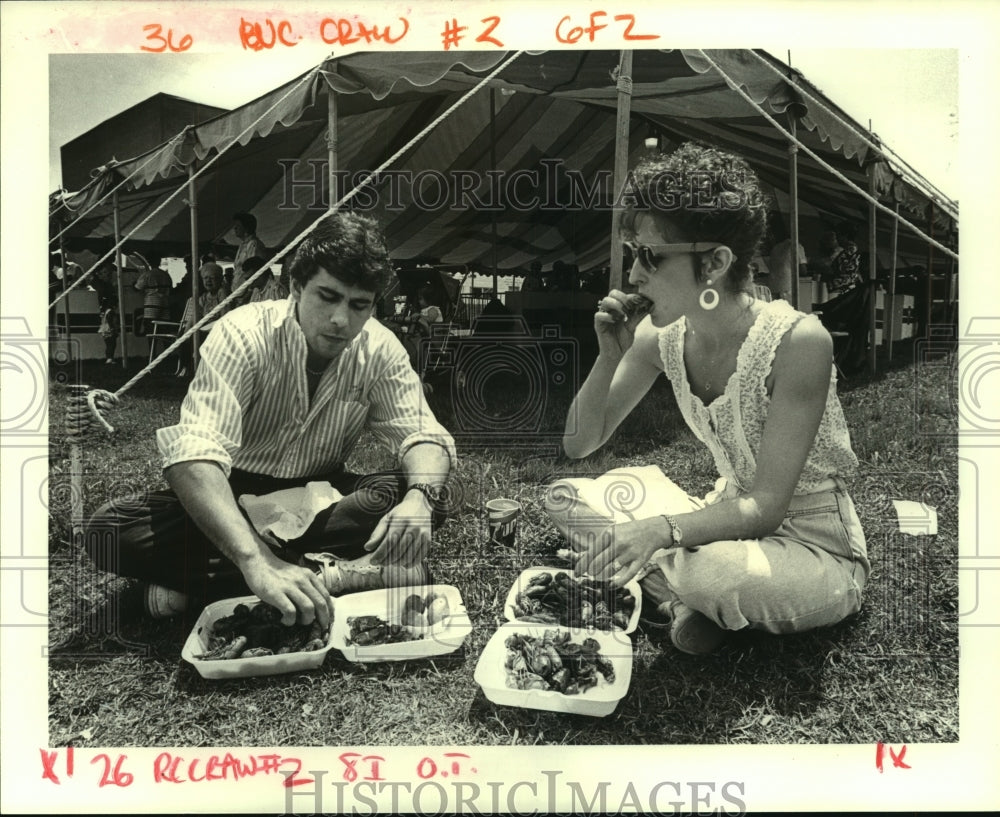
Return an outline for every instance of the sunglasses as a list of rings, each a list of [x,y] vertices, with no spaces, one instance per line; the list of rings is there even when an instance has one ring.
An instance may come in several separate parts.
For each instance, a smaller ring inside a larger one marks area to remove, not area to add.
[[[654,272],[659,264],[666,255],[680,253],[700,253],[715,249],[722,245],[718,243],[708,242],[694,242],[645,245],[623,240],[622,245],[628,253],[630,266],[636,260],[649,272]]]

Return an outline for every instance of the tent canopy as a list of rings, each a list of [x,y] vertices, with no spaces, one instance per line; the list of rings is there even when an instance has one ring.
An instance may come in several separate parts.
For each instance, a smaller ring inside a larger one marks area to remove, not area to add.
[[[618,51],[552,51],[521,54],[484,88],[438,124],[347,206],[372,212],[383,226],[395,261],[410,264],[428,260],[483,269],[524,270],[533,260],[548,265],[560,259],[586,270],[609,263]],[[185,193],[177,194],[161,212],[150,214],[187,180],[188,165],[199,168],[225,151],[197,181],[199,236],[225,252],[233,212],[246,210],[258,217],[258,235],[270,249],[284,247],[328,208],[328,94],[337,95],[337,166],[347,173],[338,194],[352,188],[363,172],[378,167],[510,55],[503,52],[360,53],[337,58],[235,110],[189,128],[149,153],[105,167],[88,187],[65,201],[77,213],[128,177],[119,194],[122,234],[181,256],[190,251],[190,222]],[[743,154],[774,193],[774,205],[784,214],[789,206],[788,140],[738,94],[709,63],[709,58],[782,125],[794,110],[799,140],[864,191],[870,186],[865,167],[874,161],[877,197],[928,233],[933,212],[934,237],[946,244],[956,241],[957,211],[947,202],[936,202],[865,143],[877,140],[793,70],[761,51],[638,51],[633,53],[630,166],[647,151],[643,141],[654,137],[663,151],[692,139]],[[814,251],[821,233],[846,219],[858,225],[859,245],[865,250],[867,202],[802,151],[798,152],[801,241]],[[114,235],[110,200],[83,217],[68,232],[68,247]],[[926,243],[901,226],[899,254],[913,263],[926,263]],[[879,216],[879,249],[890,246],[891,219]],[[785,80],[788,75],[811,99],[801,94]],[[943,266],[951,260],[936,252],[936,264]]]

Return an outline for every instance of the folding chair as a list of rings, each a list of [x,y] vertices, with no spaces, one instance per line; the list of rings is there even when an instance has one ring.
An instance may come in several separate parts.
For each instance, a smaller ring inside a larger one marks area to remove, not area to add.
[[[150,322],[153,330],[146,335],[149,345],[149,363],[153,361],[157,353],[157,341],[162,342],[161,351],[174,342],[180,336],[181,323],[172,321],[154,320]],[[178,374],[181,369],[181,361],[178,355],[174,374]]]
[[[753,284],[754,294],[757,299],[766,302],[772,302],[772,294],[770,290],[766,285],[758,284]]]

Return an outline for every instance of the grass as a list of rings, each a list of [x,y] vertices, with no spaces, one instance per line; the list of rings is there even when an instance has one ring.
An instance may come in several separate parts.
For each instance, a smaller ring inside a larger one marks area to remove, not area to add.
[[[319,671],[236,681],[205,681],[179,655],[191,621],[145,619],[134,582],[96,572],[69,533],[69,449],[61,429],[65,388],[53,382],[51,392],[49,745],[158,746],[483,745],[641,744],[953,742],[958,740],[957,475],[954,373],[948,365],[914,365],[902,346],[898,359],[875,379],[861,377],[841,385],[841,397],[862,468],[850,487],[866,532],[873,568],[862,612],[835,627],[784,637],[741,631],[714,657],[689,657],[640,629],[633,638],[634,668],[629,692],[613,714],[603,719],[494,706],[472,679],[478,655],[503,618],[503,599],[522,567],[557,563],[558,535],[545,520],[540,501],[545,484],[558,476],[600,473],[617,465],[654,463],[690,493],[705,494],[716,478],[710,456],[683,425],[664,380],[657,384],[605,448],[585,461],[572,462],[543,447],[521,452],[462,440],[457,483],[464,487],[460,506],[435,537],[435,580],[460,588],[473,623],[473,633],[459,652],[443,658],[394,664],[352,664],[332,650]],[[112,418],[117,435],[88,442],[84,450],[84,509],[88,513],[108,498],[163,487],[152,431],[174,421],[185,383],[154,372],[132,390]],[[497,495],[519,498],[524,506],[518,543],[509,550],[485,547],[484,501]],[[938,509],[938,535],[909,537],[898,533],[892,499],[922,500]],[[121,369],[87,364],[83,382],[112,389],[125,380]],[[369,471],[392,465],[386,454],[365,441],[351,465]],[[445,389],[432,396],[444,421],[449,420]]]

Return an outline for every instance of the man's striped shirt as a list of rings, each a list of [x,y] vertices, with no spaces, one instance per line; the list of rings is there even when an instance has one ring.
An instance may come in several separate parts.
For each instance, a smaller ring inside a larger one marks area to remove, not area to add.
[[[184,461],[207,460],[218,462],[228,476],[232,468],[284,478],[320,475],[341,467],[366,427],[401,457],[416,443],[431,442],[445,447],[454,467],[457,457],[451,435],[440,425],[426,404],[421,385],[398,338],[372,317],[347,349],[328,366],[310,403],[306,375],[307,343],[296,317],[294,299],[283,301],[264,301],[240,307],[219,319],[201,348],[201,360],[182,406],[179,424],[157,430],[157,442],[165,467]]]

